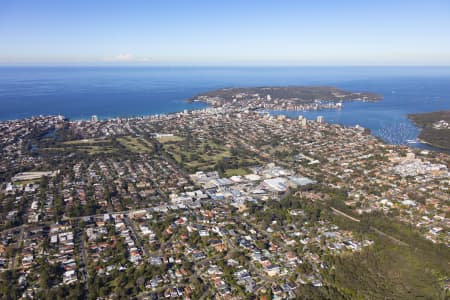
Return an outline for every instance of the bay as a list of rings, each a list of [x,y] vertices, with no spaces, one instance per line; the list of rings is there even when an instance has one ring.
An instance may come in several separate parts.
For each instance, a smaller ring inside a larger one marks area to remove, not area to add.
[[[312,120],[321,114],[326,121],[350,126],[359,125],[371,129],[373,134],[390,143],[404,144],[417,138],[419,131],[405,116],[409,113],[428,112],[446,109],[450,109],[450,67],[122,67],[45,67],[0,67],[0,120],[18,119],[35,115],[61,114],[71,119],[86,119],[95,114],[101,119],[119,116],[136,116],[167,113],[206,107],[201,103],[186,103],[186,99],[204,91],[227,87],[306,85],[329,85],[352,91],[368,91],[383,94],[384,100],[375,103],[367,102],[345,103],[343,110],[335,110],[304,112],[272,112],[276,114],[282,113],[292,117],[303,115]]]

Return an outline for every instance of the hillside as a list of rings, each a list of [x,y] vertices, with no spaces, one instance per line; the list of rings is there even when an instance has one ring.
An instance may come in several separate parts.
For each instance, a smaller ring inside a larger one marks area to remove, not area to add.
[[[434,146],[445,149],[450,149],[450,110],[446,110],[444,111],[440,111],[428,113],[416,114],[411,114],[407,117],[418,126],[422,128],[422,130],[419,135],[420,139]]]
[[[236,88],[226,88],[202,93],[187,100],[198,101],[216,105],[222,105],[227,103],[236,102],[240,103],[246,101],[259,101],[263,103],[274,101],[291,101],[297,104],[305,104],[312,103],[316,101],[324,101],[335,102],[355,100],[368,101],[379,101],[383,96],[374,93],[360,92],[350,92],[335,87],[323,86],[287,86],[285,87],[258,87]]]

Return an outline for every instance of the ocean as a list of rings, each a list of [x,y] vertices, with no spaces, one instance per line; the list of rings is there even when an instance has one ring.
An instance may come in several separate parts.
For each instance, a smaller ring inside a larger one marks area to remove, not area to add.
[[[35,115],[61,114],[71,119],[87,119],[96,114],[101,119],[122,116],[137,116],[166,113],[203,108],[207,106],[201,103],[186,103],[186,99],[201,92],[226,87],[305,85],[329,85],[352,91],[366,91],[379,93],[385,96],[383,100],[375,103],[361,102],[344,103],[344,109],[313,112],[272,112],[275,114],[282,113],[292,117],[304,116],[313,119],[320,115],[324,116],[325,121],[352,126],[358,124],[372,130],[372,133],[389,143],[404,144],[417,138],[419,131],[405,116],[409,113],[428,112],[446,109],[450,109],[450,67],[0,67],[0,120],[18,119]]]

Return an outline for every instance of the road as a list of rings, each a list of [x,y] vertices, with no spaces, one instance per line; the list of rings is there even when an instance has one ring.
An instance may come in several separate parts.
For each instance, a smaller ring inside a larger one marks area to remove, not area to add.
[[[353,217],[333,207],[330,207],[332,211],[351,220],[355,222],[361,223],[360,222],[360,220]]]
[[[396,244],[407,247],[410,245],[394,237],[383,232],[372,226],[369,228],[378,234],[384,237],[389,239]]]
[[[0,234],[1,235],[11,233],[15,231],[24,229],[29,227],[32,225],[24,224],[22,225],[21,225],[14,227],[9,228],[1,231]]]
[[[88,263],[87,256],[87,252],[84,239],[83,238],[83,229],[76,227],[75,234],[75,245],[78,245],[78,249],[81,257],[83,266],[79,269],[80,272],[83,277],[84,282],[86,291],[89,291],[88,273],[87,270]]]
[[[124,220],[127,226],[131,229],[131,233],[134,240],[136,244],[141,250],[147,260],[150,256],[150,252],[146,246],[148,245],[143,245],[140,236],[137,232],[134,222],[126,215],[125,214]]]
[[[18,250],[21,245],[22,240],[23,242],[24,230],[26,226],[22,226],[21,228],[17,242],[17,246],[18,246],[15,250],[17,251],[14,251],[14,255],[11,261],[10,270],[12,270],[16,269],[17,261],[18,260],[17,255]]]
[[[368,228],[373,231],[379,235],[389,239],[390,240],[394,243],[399,245],[409,247],[409,244],[406,243],[390,235],[383,232],[375,227],[371,226]],[[345,217],[346,218],[358,223],[361,221],[360,220],[349,215],[333,207],[330,207],[335,213]]]

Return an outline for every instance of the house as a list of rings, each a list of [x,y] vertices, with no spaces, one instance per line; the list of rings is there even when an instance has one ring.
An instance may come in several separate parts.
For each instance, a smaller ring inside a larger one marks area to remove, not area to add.
[[[265,266],[265,270],[268,276],[272,277],[278,275],[280,272],[280,267],[276,265],[272,264],[271,264],[266,267]]]

